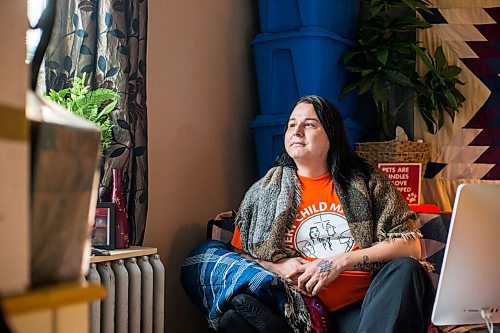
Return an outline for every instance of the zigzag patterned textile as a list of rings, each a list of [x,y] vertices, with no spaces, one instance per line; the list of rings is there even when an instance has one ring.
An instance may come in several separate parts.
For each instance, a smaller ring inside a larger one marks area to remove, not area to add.
[[[424,202],[437,204],[443,211],[451,211],[458,183],[480,183],[500,182],[500,9],[500,0],[433,0],[433,15],[424,15],[426,20],[433,24],[432,28],[419,32],[418,38],[428,50],[434,51],[441,44],[448,61],[462,68],[460,79],[467,84],[458,88],[467,99],[453,123],[447,118],[444,126],[435,136],[425,132],[425,125],[419,116],[415,116],[415,138],[422,138],[432,146],[432,158],[427,167],[422,187],[422,195]]]

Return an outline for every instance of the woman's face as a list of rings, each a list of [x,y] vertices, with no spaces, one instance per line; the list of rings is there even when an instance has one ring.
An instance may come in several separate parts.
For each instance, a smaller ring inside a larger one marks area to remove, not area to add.
[[[312,105],[307,103],[299,103],[294,109],[289,119],[287,129],[285,135],[285,149],[290,156],[297,164],[318,163],[326,163],[329,146],[329,141],[326,133]]]
[[[316,227],[311,227],[310,232],[309,231],[310,237],[311,239],[315,239],[319,237],[320,235],[319,229]]]

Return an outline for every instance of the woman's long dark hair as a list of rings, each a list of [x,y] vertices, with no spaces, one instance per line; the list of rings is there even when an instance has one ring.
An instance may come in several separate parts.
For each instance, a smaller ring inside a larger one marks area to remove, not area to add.
[[[305,103],[312,105],[327,135],[329,142],[329,150],[327,156],[327,164],[330,171],[336,180],[344,181],[348,181],[352,175],[361,173],[364,174],[367,167],[367,163],[354,153],[350,146],[346,135],[343,121],[336,107],[329,101],[319,96],[313,95],[309,95],[299,99],[296,104]],[[296,169],[296,164],[284,148],[282,153],[276,160],[275,165],[292,167]],[[284,132],[286,132],[288,126],[286,123]]]

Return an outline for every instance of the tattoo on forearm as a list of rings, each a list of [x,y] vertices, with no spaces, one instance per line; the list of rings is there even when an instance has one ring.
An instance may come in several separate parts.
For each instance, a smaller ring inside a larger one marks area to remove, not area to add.
[[[318,267],[320,267],[320,274],[323,275],[324,273],[328,274],[332,267],[332,262],[327,260],[322,260],[318,263]]]
[[[362,270],[375,271],[380,269],[387,263],[384,261],[370,261],[369,257],[365,255],[362,262],[359,262],[354,265],[354,269]]]

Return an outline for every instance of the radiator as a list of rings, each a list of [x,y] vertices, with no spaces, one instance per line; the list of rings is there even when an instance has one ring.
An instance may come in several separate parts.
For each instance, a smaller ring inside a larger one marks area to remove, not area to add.
[[[140,256],[95,263],[91,263],[87,277],[87,281],[102,284],[107,292],[107,297],[100,301],[96,301],[90,304],[89,319],[90,317],[89,332],[94,333],[125,333],[129,332],[134,333],[164,333],[164,292],[165,270],[158,254]]]

